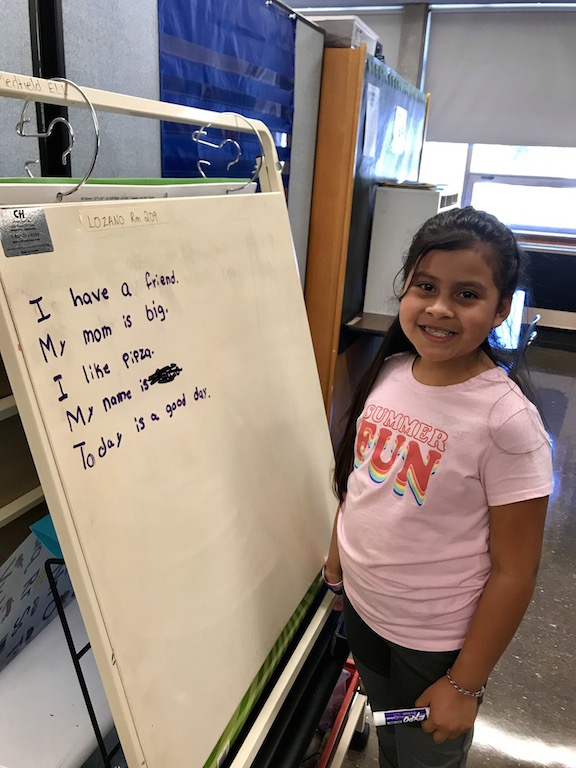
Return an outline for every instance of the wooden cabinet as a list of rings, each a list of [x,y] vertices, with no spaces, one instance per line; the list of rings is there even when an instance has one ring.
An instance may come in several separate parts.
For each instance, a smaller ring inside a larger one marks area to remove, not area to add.
[[[341,325],[341,318],[351,219],[358,126],[364,78],[365,58],[365,44],[358,49],[325,49],[318,123],[318,132],[310,226],[305,292],[307,311],[326,411],[330,414],[333,388]]]
[[[384,180],[416,182],[427,111],[427,96],[373,56],[366,56],[365,45],[356,48],[327,48],[324,53],[305,291],[306,306],[327,416],[333,421],[335,414],[348,406],[347,389],[353,388],[353,381],[373,351],[373,340],[362,340],[346,326],[363,308],[371,231],[377,185]],[[354,369],[348,376],[348,349],[358,345],[367,349],[367,354],[354,355]]]

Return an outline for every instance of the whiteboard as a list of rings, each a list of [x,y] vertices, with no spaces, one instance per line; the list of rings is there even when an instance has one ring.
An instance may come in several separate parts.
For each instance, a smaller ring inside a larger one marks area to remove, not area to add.
[[[0,343],[3,356],[129,766],[196,768],[204,765],[287,622],[314,581],[327,550],[336,505],[330,486],[332,451],[282,192],[256,195],[57,205],[0,209]]]

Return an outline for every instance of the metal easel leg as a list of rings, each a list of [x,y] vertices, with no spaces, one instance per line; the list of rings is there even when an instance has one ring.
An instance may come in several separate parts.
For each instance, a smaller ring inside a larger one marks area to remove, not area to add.
[[[45,561],[45,569],[55,603],[78,680],[97,742],[99,751],[105,768],[112,768],[111,758],[120,750],[120,741],[109,752],[104,742],[92,703],[80,662],[81,659],[91,647],[89,641],[81,650],[77,651],[58,591],[56,579],[54,575],[53,568],[64,566],[64,560],[60,558],[50,558]]]

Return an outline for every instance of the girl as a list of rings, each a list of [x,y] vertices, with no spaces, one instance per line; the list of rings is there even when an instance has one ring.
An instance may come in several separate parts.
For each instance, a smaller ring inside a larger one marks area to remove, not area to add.
[[[547,504],[552,482],[550,443],[537,411],[515,382],[516,374],[494,343],[494,330],[507,318],[520,273],[520,252],[512,232],[492,216],[469,207],[441,213],[426,222],[414,238],[405,260],[399,311],[375,359],[358,386],[350,408],[344,437],[336,452],[335,487],[340,503],[324,573],[325,582],[336,591],[343,579],[345,620],[349,643],[373,710],[430,707],[430,717],[422,723],[379,727],[380,768],[416,768],[464,766],[472,738],[472,728],[488,676],[512,638],[530,602],[539,562]]]

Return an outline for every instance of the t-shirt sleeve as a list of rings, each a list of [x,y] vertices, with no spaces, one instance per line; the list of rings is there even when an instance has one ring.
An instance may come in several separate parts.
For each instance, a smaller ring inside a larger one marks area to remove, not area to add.
[[[553,486],[551,441],[533,404],[528,404],[498,425],[491,424],[489,430],[489,446],[485,454],[481,469],[481,476],[489,506],[495,506],[509,504],[549,495]]]

